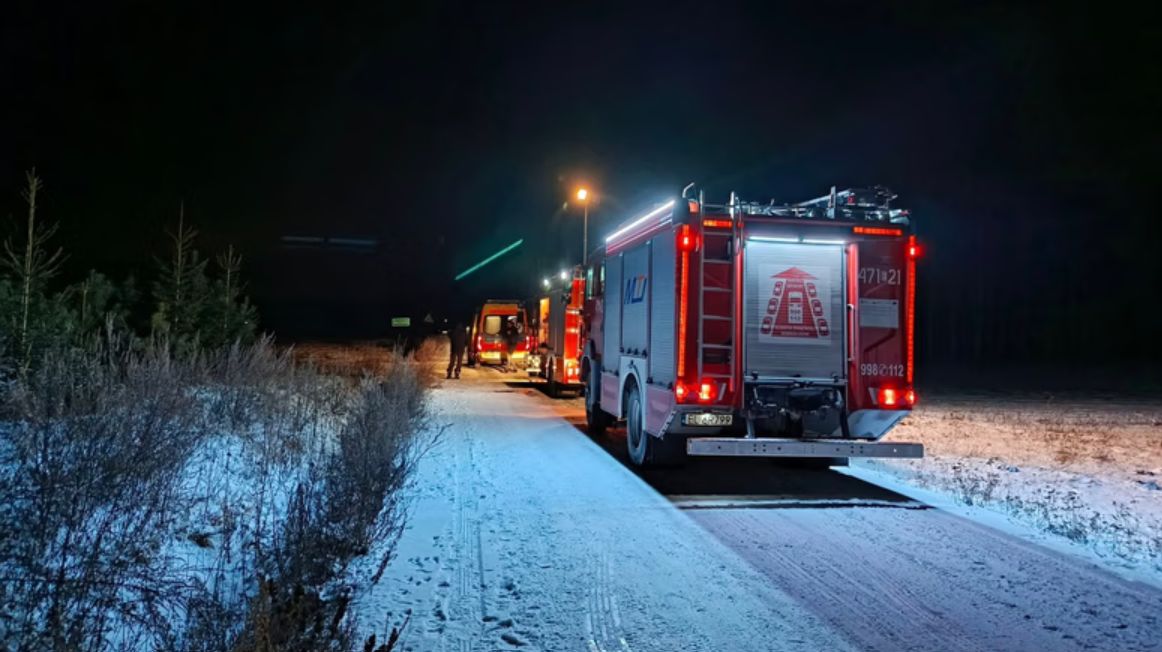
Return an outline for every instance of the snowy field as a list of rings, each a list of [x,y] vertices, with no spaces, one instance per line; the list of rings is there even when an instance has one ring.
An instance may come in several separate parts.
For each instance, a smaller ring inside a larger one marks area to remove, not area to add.
[[[696,460],[681,469],[637,473],[626,466],[621,432],[594,441],[579,430],[580,402],[551,400],[490,370],[467,370],[463,382],[448,381],[432,393],[436,422],[448,425],[439,447],[422,460],[411,493],[411,519],[385,577],[354,604],[362,623],[383,633],[403,625],[402,650],[584,650],[595,652],[642,650],[1162,650],[1162,590],[1112,574],[1096,565],[838,472],[793,470],[762,460]]]
[[[868,462],[862,466],[886,473],[907,484],[942,494],[958,504],[993,511],[1037,532],[1064,539],[1083,549],[1094,561],[1126,575],[1162,585],[1162,402],[1115,400],[1074,400],[1059,396],[1019,400],[990,397],[941,397],[923,404],[891,434],[892,439],[925,443],[926,459]]]

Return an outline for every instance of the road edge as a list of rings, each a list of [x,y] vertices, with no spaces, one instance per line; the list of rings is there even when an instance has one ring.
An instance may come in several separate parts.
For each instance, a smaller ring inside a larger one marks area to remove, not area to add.
[[[1162,573],[1148,569],[1128,567],[1116,564],[1110,559],[1099,555],[1082,544],[1074,542],[1066,538],[1036,529],[1015,519],[1008,515],[985,507],[965,505],[957,502],[949,495],[911,485],[892,474],[875,468],[866,461],[854,459],[848,467],[834,467],[833,470],[896,493],[929,506],[1012,536],[1028,543],[1048,549],[1118,577],[1127,582],[1141,584],[1153,589],[1162,589]]]

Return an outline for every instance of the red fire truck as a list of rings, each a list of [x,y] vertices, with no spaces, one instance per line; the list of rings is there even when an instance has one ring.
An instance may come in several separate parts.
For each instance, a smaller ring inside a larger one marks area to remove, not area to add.
[[[728,204],[714,205],[692,196],[689,185],[681,197],[647,211],[611,232],[586,271],[586,345],[581,362],[589,430],[597,434],[617,421],[625,421],[630,458],[638,465],[674,463],[689,455],[811,458],[824,464],[845,463],[849,457],[923,457],[922,444],[876,442],[909,413],[914,403],[915,268],[918,251],[908,211],[891,207],[892,194],[882,188],[844,190],[798,204],[750,203],[731,194]]]
[[[580,367],[582,348],[582,314],[585,290],[585,278],[580,267],[574,269],[572,275],[562,274],[567,280],[562,283],[562,287],[553,287],[550,281],[545,281],[550,287],[546,294],[537,300],[536,325],[535,329],[538,355],[529,368],[530,377],[544,379],[550,396],[557,397],[564,391],[582,391],[585,387],[581,380]]]

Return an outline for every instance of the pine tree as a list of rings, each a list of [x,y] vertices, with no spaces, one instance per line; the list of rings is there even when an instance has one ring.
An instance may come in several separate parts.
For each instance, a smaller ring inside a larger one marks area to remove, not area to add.
[[[178,348],[188,348],[196,343],[206,313],[208,296],[208,280],[205,273],[206,263],[194,246],[198,232],[185,224],[184,217],[184,203],[179,209],[179,221],[176,231],[168,233],[173,248],[169,260],[159,261],[160,274],[153,291],[156,308],[151,321],[155,334],[167,335]]]
[[[68,298],[68,303],[75,313],[76,331],[81,338],[88,338],[102,331],[109,325],[118,331],[124,333],[129,331],[129,317],[131,308],[137,300],[136,284],[132,275],[119,285],[97,270],[90,270],[89,274],[80,282],[66,289],[64,293]]]
[[[27,219],[23,246],[19,246],[10,239],[5,241],[3,257],[0,262],[15,280],[14,297],[15,309],[8,319],[21,372],[26,372],[32,360],[34,344],[40,335],[48,334],[48,329],[43,328],[46,316],[53,311],[45,294],[47,283],[58,272],[64,257],[61,249],[51,250],[47,244],[56,232],[56,225],[37,224],[37,201],[44,184],[33,169],[26,173],[26,187],[21,194],[28,206]]]
[[[226,251],[216,257],[216,262],[221,276],[215,284],[214,294],[213,327],[215,331],[215,344],[228,345],[236,341],[247,343],[253,340],[255,334],[257,317],[256,311],[244,294],[245,287],[241,280],[242,258],[230,244]]]

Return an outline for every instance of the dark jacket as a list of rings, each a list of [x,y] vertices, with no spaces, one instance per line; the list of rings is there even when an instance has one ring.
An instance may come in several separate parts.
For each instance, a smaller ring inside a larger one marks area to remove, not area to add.
[[[453,351],[462,351],[466,348],[467,342],[467,333],[464,327],[459,325],[449,330],[449,336],[451,347]]]

